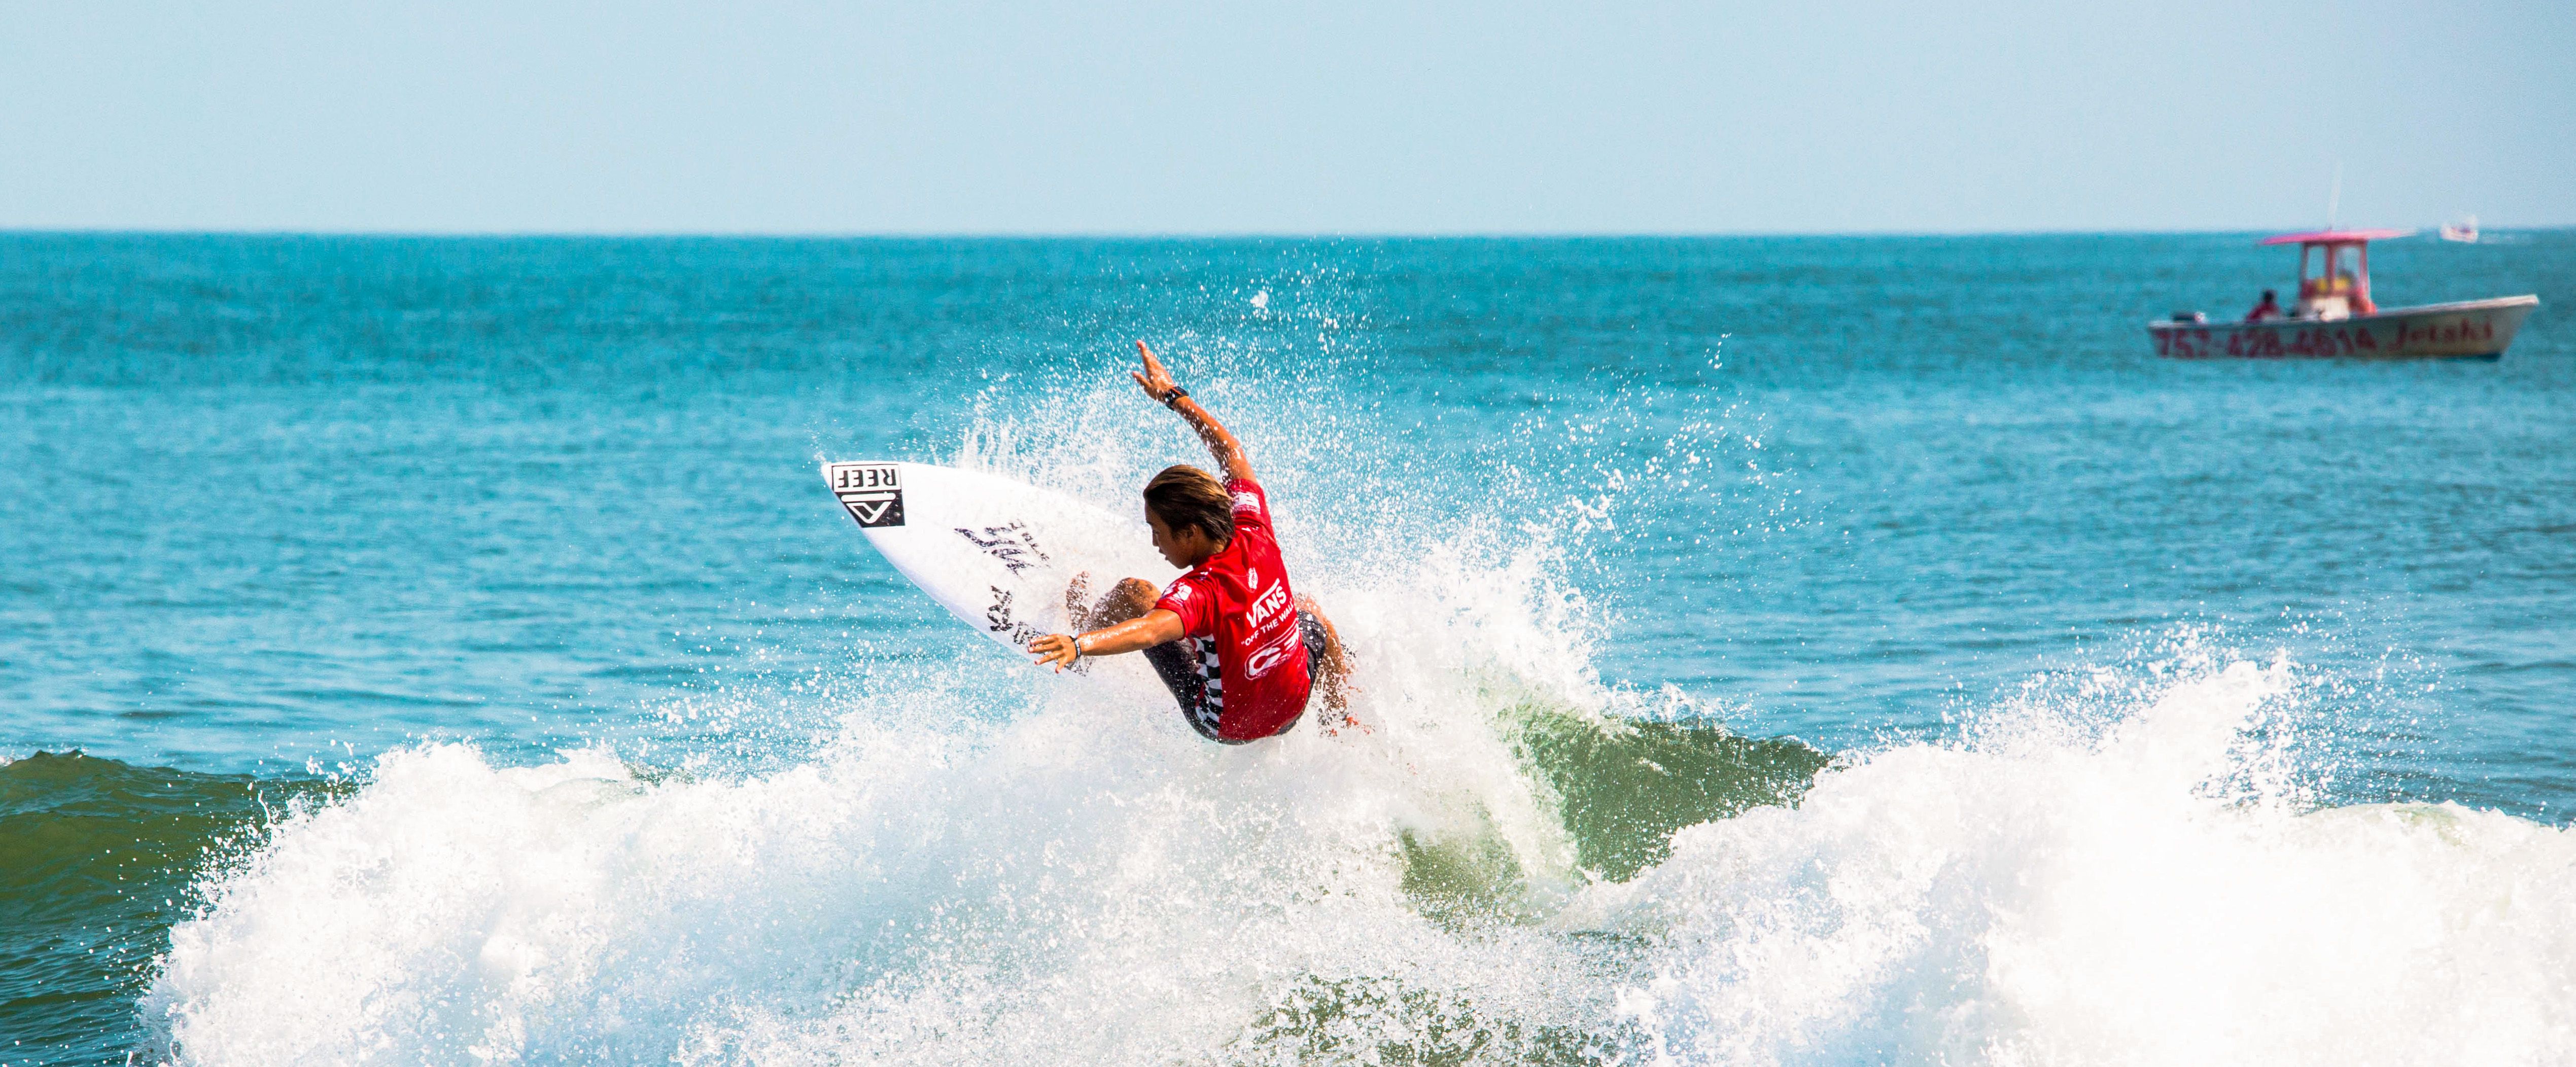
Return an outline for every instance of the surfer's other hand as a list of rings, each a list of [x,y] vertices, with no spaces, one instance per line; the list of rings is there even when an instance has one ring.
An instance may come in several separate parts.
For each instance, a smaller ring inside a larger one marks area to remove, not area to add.
[[[1140,339],[1136,343],[1143,367],[1142,372],[1131,372],[1131,376],[1148,395],[1160,403],[1178,385],[1144,341]]]
[[[1079,658],[1073,637],[1062,634],[1049,634],[1036,639],[1028,647],[1028,651],[1036,656],[1035,664],[1047,665],[1058,671],[1075,663]]]

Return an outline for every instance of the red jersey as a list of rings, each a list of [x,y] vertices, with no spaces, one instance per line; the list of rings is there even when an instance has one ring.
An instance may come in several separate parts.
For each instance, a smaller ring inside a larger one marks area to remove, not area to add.
[[[1187,640],[1196,640],[1203,659],[1212,658],[1219,669],[1209,677],[1208,702],[1219,708],[1217,735],[1228,740],[1250,740],[1271,736],[1287,727],[1302,713],[1312,685],[1292,590],[1276,543],[1265,493],[1255,481],[1237,478],[1224,484],[1232,499],[1233,536],[1225,548],[1173,582],[1154,606],[1178,614]]]

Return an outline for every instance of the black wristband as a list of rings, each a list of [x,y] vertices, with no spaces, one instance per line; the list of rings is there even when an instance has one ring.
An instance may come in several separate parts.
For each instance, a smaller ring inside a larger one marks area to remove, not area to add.
[[[1191,395],[1185,388],[1176,385],[1161,399],[1167,408],[1175,406],[1178,401]]]

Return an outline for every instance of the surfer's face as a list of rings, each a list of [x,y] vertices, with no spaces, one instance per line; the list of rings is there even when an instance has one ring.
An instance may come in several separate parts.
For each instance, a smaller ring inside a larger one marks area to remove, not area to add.
[[[1167,562],[1176,567],[1186,569],[1194,568],[1216,553],[1223,546],[1207,536],[1205,532],[1194,526],[1187,527],[1176,533],[1148,509],[1146,515],[1151,531],[1154,546]]]

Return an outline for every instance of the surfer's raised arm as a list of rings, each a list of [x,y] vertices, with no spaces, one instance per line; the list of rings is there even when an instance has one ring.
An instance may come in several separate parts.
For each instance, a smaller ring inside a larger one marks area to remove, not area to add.
[[[1143,366],[1142,372],[1130,373],[1149,396],[1173,410],[1190,423],[1213,454],[1228,480],[1256,480],[1240,442],[1177,384],[1145,342],[1136,342]]]

